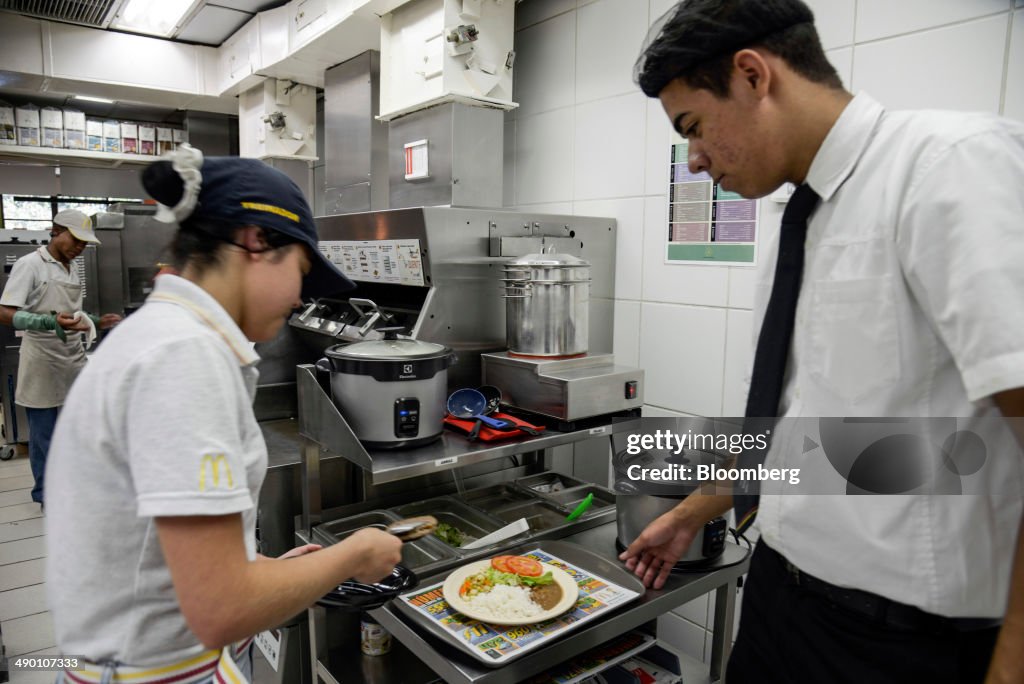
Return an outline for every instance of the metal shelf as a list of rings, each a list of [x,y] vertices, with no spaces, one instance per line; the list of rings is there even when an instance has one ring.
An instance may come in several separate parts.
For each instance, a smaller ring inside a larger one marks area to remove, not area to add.
[[[149,164],[158,160],[159,156],[149,155],[112,153],[60,148],[11,145],[0,145],[0,158],[8,157],[21,158],[41,158],[53,161],[81,160],[93,162],[108,162],[111,167],[117,167],[123,164]]]
[[[636,428],[637,419],[612,421],[600,426],[571,432],[546,431],[539,436],[515,439],[499,443],[471,442],[461,435],[448,431],[443,432],[439,441],[419,448],[391,450],[367,450],[356,437],[352,430],[316,377],[315,366],[300,364],[297,368],[297,381],[299,400],[299,430],[302,436],[318,444],[329,452],[342,456],[369,473],[374,484],[386,483],[457,468],[472,464],[551,448],[600,436],[607,436]]]
[[[714,635],[720,644],[709,665],[686,659],[684,669],[696,677],[693,681],[714,681],[720,678],[729,655],[737,578],[747,571],[749,563],[747,549],[728,543],[722,558],[702,572],[673,574],[661,590],[649,590],[639,599],[607,617],[589,624],[526,657],[498,668],[487,668],[455,648],[427,634],[389,604],[370,612],[374,618],[411,652],[448,684],[512,684],[539,673],[629,630],[639,628],[671,610],[711,591],[717,591]],[[575,543],[606,556],[614,562],[618,562],[614,543],[616,528],[612,522],[566,537],[564,541]]]

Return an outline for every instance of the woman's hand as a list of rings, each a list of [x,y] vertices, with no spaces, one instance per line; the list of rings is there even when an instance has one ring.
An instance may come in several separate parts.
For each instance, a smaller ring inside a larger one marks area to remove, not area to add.
[[[277,560],[299,557],[319,550],[323,547],[318,544],[305,544],[305,545],[298,547],[292,549],[278,557]]]
[[[357,566],[360,570],[353,576],[357,581],[365,583],[377,582],[391,573],[394,568],[401,560],[401,552],[402,542],[395,536],[374,528],[365,528],[356,532],[342,541],[339,545],[344,545],[346,552],[358,561]]]

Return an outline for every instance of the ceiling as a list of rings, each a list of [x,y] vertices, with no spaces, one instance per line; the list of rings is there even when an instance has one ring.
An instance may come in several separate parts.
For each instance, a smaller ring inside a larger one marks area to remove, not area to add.
[[[285,0],[198,0],[169,40],[213,46],[219,46],[254,16],[257,12],[287,4]],[[127,4],[128,0],[0,0],[0,11],[7,11],[52,21],[56,21],[108,30],[121,7]]]

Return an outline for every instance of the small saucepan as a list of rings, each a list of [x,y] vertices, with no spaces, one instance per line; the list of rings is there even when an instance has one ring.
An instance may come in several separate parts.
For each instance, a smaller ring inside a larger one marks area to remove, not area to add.
[[[448,397],[447,408],[448,412],[456,418],[467,419],[475,419],[494,429],[503,430],[513,426],[510,422],[489,417],[484,415],[488,408],[488,400],[480,391],[470,388],[464,388],[455,391]]]

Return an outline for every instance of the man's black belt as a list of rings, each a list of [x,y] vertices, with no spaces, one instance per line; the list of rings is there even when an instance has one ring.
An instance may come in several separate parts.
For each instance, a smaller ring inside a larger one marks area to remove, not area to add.
[[[938,634],[954,632],[964,632],[997,627],[1002,620],[994,618],[951,618],[927,612],[916,607],[901,603],[867,591],[837,586],[808,574],[791,563],[783,556],[762,541],[761,545],[781,564],[788,576],[789,583],[823,598],[831,605],[863,616],[878,623],[902,630]]]

